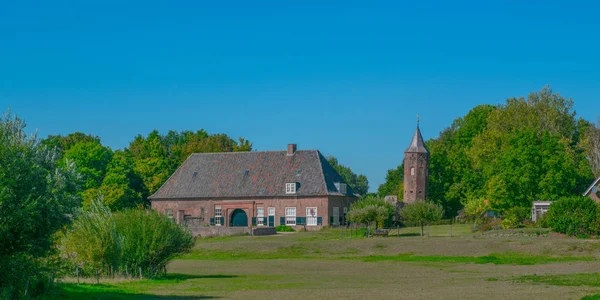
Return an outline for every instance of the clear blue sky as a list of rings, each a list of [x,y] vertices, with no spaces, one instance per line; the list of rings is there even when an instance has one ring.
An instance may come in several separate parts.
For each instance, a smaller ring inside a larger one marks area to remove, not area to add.
[[[222,133],[251,140],[256,150],[284,149],[287,143],[296,142],[300,149],[318,149],[326,155],[333,155],[357,172],[367,174],[373,191],[383,182],[387,170],[400,164],[415,128],[415,114],[420,113],[424,139],[434,138],[456,118],[465,115],[474,105],[502,103],[508,97],[525,95],[550,84],[555,91],[574,99],[578,115],[594,121],[600,112],[600,5],[593,2],[561,1],[443,1],[438,2],[406,1],[377,2],[373,1],[162,1],[57,1],[3,1],[0,5],[0,111],[9,107],[43,136],[79,131],[100,136],[104,144],[122,149],[138,134],[157,129],[161,131],[203,128],[212,133]]]

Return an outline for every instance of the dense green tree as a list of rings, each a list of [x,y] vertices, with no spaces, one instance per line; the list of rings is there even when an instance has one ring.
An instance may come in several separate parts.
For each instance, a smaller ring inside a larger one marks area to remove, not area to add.
[[[46,138],[41,140],[41,144],[43,145],[59,151],[61,155],[68,150],[73,146],[78,143],[87,142],[95,142],[100,143],[100,139],[99,137],[86,134],[79,132],[75,132],[65,136],[59,135],[50,135]]]
[[[350,209],[347,216],[350,222],[370,225],[370,224],[374,223],[376,227],[383,226],[386,221],[389,220],[392,215],[395,211],[395,207],[381,197],[373,195],[369,195],[362,197],[351,205]]]
[[[440,205],[430,201],[421,201],[405,205],[400,211],[400,215],[403,220],[407,222],[415,224],[419,224],[421,228],[421,236],[425,235],[424,234],[424,225],[429,224],[433,222],[438,221],[443,217],[444,213],[443,207]]]
[[[533,199],[541,199],[554,200],[564,196],[580,194],[592,178],[591,167],[581,146],[580,135],[572,101],[552,92],[547,86],[539,92],[530,94],[527,98],[508,99],[506,105],[501,105],[488,116],[488,128],[473,139],[473,145],[467,152],[476,173],[481,173],[484,184],[478,195],[488,198],[492,207],[503,211],[515,206],[528,207]]]
[[[349,167],[339,164],[338,160],[334,156],[330,156],[326,159],[332,166],[340,175],[348,185],[350,185],[354,191],[360,195],[365,195],[368,193],[369,185],[368,180],[366,176],[362,174],[358,175],[352,171]]]
[[[26,135],[25,130],[25,122],[9,113],[0,118],[0,298],[7,299],[19,298],[28,292],[28,297],[35,296],[35,292],[41,292],[51,279],[55,270],[45,267],[44,258],[53,251],[53,235],[70,221],[69,216],[79,204],[77,177],[73,164],[67,164],[62,167],[58,167],[58,155],[55,150],[41,145],[35,135]],[[34,292],[33,287],[37,287]]]
[[[133,160],[128,151],[117,150],[114,155],[107,168],[107,171],[99,188],[90,190],[89,194],[85,198],[86,204],[89,204],[91,200],[98,198],[99,195],[102,195],[104,205],[108,206],[111,210],[115,211],[127,208],[135,207],[142,204],[148,204],[143,202],[144,186],[142,181],[138,174],[133,169]]]
[[[106,172],[107,167],[112,157],[112,150],[109,148],[104,146],[98,141],[86,141],[76,143],[63,153],[61,166],[71,162],[75,163],[76,168],[79,174],[82,175],[83,181],[82,186],[85,190],[89,189],[98,188],[101,184]]]
[[[390,195],[397,196],[400,201],[403,199],[404,187],[404,167],[401,163],[396,169],[392,169],[388,170],[386,177],[385,182],[378,187],[377,193],[379,197],[384,197]]]
[[[174,160],[170,159],[167,146],[161,140],[162,138],[158,131],[153,131],[146,137],[138,135],[130,145],[129,150],[134,158],[133,167],[134,171],[141,177],[148,194],[144,195],[146,197],[154,193],[169,177],[173,173],[177,166]]]

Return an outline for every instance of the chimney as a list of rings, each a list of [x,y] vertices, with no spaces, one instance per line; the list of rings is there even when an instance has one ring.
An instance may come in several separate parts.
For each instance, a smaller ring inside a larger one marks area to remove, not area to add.
[[[290,156],[294,155],[297,149],[297,145],[295,144],[288,144],[287,153],[288,156]]]

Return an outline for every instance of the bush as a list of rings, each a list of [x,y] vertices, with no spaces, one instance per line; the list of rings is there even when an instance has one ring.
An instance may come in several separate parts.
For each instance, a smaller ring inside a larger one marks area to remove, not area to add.
[[[148,211],[141,209],[129,209],[113,214],[99,199],[91,204],[87,211],[82,211],[77,217],[73,225],[66,233],[60,243],[61,252],[72,264],[77,270],[78,274],[95,277],[99,280],[100,275],[116,275],[154,277],[164,271],[166,264],[175,256],[189,252],[194,242],[192,235],[189,231],[173,223],[169,219],[155,211]]]
[[[591,198],[583,197],[573,197],[569,198],[564,198],[553,202],[550,206],[550,208],[546,215],[547,222],[553,231],[566,234],[572,236],[579,236],[596,235],[598,232],[598,213],[600,213],[598,206]]]
[[[279,225],[276,227],[276,231],[279,232],[294,232],[294,230],[291,226],[283,225]]]
[[[521,223],[525,220],[529,218],[529,208],[525,207],[515,207],[508,209],[505,213],[504,219],[502,221],[502,229],[509,229],[516,228],[520,227]]]

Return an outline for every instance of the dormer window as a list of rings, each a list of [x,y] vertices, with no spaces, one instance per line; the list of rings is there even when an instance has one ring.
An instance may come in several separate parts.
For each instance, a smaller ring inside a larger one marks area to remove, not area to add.
[[[297,183],[296,182],[292,182],[290,183],[286,183],[286,194],[295,194],[296,192],[297,187]]]
[[[348,193],[347,192],[347,185],[346,183],[336,182],[334,184],[339,193],[344,194]]]

